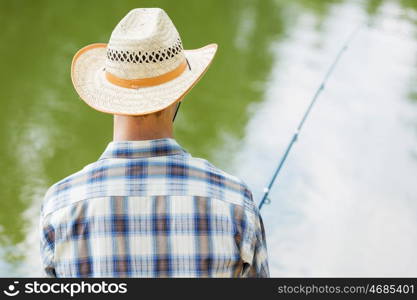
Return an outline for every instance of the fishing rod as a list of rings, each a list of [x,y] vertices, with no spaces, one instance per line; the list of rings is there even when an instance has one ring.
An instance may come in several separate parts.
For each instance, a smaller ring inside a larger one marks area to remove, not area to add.
[[[280,160],[276,169],[267,187],[264,188],[264,193],[258,207],[260,210],[264,204],[270,204],[269,194],[272,187],[278,175],[281,170],[292,147],[297,140],[300,133],[306,120],[310,113],[319,96],[324,89],[327,82],[332,73],[343,54],[348,48],[351,42],[362,27],[362,25],[354,30],[350,35],[341,48],[338,52],[335,58],[326,73],[318,88],[316,90],[312,99],[299,124],[288,145],[283,155]]]

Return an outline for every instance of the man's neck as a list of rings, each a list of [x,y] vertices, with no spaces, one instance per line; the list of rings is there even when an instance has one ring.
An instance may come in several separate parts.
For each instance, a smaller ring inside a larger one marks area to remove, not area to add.
[[[113,141],[133,141],[148,140],[166,138],[172,138],[173,136],[172,120],[159,116],[140,117],[120,116],[114,116],[114,128]]]

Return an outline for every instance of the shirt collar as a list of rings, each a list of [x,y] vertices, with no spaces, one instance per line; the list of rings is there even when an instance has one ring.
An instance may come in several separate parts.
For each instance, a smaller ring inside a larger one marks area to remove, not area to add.
[[[187,153],[174,139],[168,138],[161,139],[150,140],[136,141],[113,141],[109,143],[106,149],[102,155],[101,155],[100,159],[115,158],[123,158],[127,159],[136,158],[146,158],[160,156],[165,156],[187,154]]]

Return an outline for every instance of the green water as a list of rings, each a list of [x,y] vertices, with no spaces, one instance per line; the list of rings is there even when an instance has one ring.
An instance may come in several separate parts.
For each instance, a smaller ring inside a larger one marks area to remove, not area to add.
[[[402,201],[404,207],[414,211],[416,201],[414,184],[417,173],[416,159],[417,69],[416,44],[417,2],[412,0],[394,1],[383,0],[365,1],[261,0],[153,1],[26,1],[0,1],[0,99],[2,108],[0,122],[0,167],[3,172],[0,178],[0,276],[27,276],[39,274],[37,224],[40,202],[48,186],[97,159],[112,137],[112,117],[92,110],[77,97],[70,80],[70,63],[75,52],[86,44],[107,41],[114,26],[131,8],[159,6],[165,9],[176,25],[186,49],[197,48],[212,42],[219,43],[219,50],[214,63],[203,79],[186,98],[176,122],[176,138],[192,155],[206,158],[219,166],[244,178],[258,196],[286,142],[286,133],[290,133],[305,104],[296,99],[308,100],[328,64],[347,35],[361,22],[370,21],[372,26],[362,34],[378,34],[372,42],[365,37],[352,46],[352,55],[345,57],[346,64],[340,67],[338,78],[333,81],[334,88],[327,95],[339,100],[364,99],[362,109],[329,106],[328,116],[344,112],[347,120],[362,119],[364,127],[356,128],[355,135],[378,124],[372,121],[385,117],[381,130],[394,139],[388,144],[370,146],[361,137],[362,149],[388,149],[387,155],[379,155],[381,164],[387,157],[400,156],[403,181],[392,186],[393,200]],[[311,193],[329,189],[335,185],[324,186],[310,178],[324,178],[326,174],[321,165],[309,163],[316,160],[308,154],[321,149],[322,141],[309,139],[307,132],[305,144],[289,163],[282,180],[287,183],[273,194],[277,199],[263,215],[270,241],[269,245],[272,275],[356,274],[347,267],[335,268],[344,252],[339,248],[334,263],[316,273],[315,264],[299,266],[296,258],[289,255],[294,244],[282,247],[295,232],[284,229],[298,227],[311,217],[304,205],[296,206],[280,199],[311,199]],[[376,170],[365,179],[360,165],[342,180],[354,199],[378,199],[377,186],[391,180],[373,165],[366,169]],[[380,62],[363,68],[351,69],[348,63],[367,55],[372,61],[373,53],[381,55]],[[381,274],[417,275],[416,264],[399,269],[386,265]],[[312,127],[324,137],[331,121],[313,114]],[[344,154],[342,160],[353,165],[362,154],[348,147],[338,152]],[[368,84],[352,86],[346,83],[354,79],[356,73],[367,74]],[[379,108],[365,104],[375,97],[381,98],[380,110],[384,112],[377,117],[371,113]],[[417,250],[414,230],[404,234],[412,237],[406,253]],[[329,147],[340,145],[340,135],[331,135],[326,139]],[[303,249],[327,240],[328,233],[320,230],[319,240],[309,242]],[[371,93],[385,88],[397,91],[394,98],[383,93],[376,95]],[[309,257],[319,265],[321,260],[318,248]],[[361,184],[369,179],[373,178],[366,193]],[[373,80],[385,72],[393,77]],[[322,194],[319,199],[334,199],[333,195]],[[376,261],[370,268],[379,275]],[[284,105],[296,102],[297,109]],[[340,211],[336,209],[328,213],[336,216]],[[395,42],[383,44],[387,37]],[[381,82],[389,82],[392,86],[381,86]],[[381,131],[369,131],[374,137]],[[399,147],[393,146],[402,136]],[[295,180],[304,184],[292,186]],[[405,110],[408,118],[403,125]],[[364,211],[361,221],[368,218]],[[311,200],[312,205],[323,202]],[[359,141],[355,136],[348,141]],[[388,168],[387,173],[396,173]],[[353,239],[354,243],[364,242]]]

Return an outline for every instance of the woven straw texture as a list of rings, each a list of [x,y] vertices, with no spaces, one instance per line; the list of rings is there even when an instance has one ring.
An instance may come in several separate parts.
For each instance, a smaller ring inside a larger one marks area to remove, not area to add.
[[[97,44],[88,46],[78,52],[73,60],[71,76],[75,88],[81,98],[89,105],[95,109],[106,113],[126,115],[144,115],[164,109],[182,98],[194,85],[201,77],[207,69],[213,58],[217,49],[217,44],[212,44],[196,50],[183,50],[181,39],[173,23],[162,9],[155,8],[135,9],[129,12],[119,23],[114,30],[108,44]],[[125,80],[140,79],[145,79],[163,75],[175,69],[188,60],[188,65],[184,72],[177,77],[167,82],[152,86],[133,89],[119,86],[109,82],[106,78],[106,72]]]

